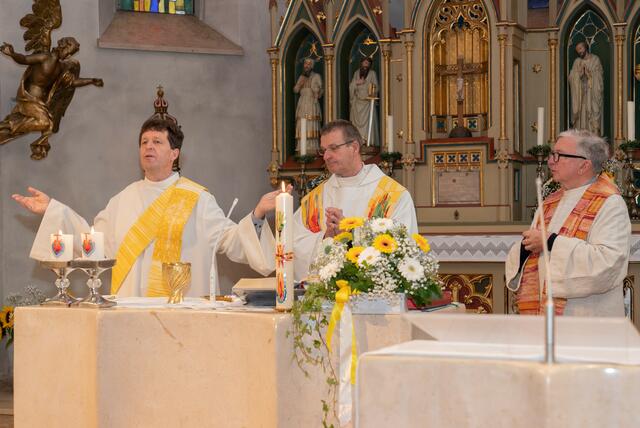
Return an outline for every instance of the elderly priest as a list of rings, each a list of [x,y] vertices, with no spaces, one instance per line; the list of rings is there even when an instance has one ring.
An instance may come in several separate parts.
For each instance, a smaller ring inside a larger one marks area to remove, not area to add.
[[[603,165],[609,156],[608,145],[604,139],[588,131],[569,130],[560,134],[547,161],[554,180],[562,187],[544,200],[542,212],[537,211],[531,228],[523,233],[522,240],[511,248],[506,265],[507,286],[516,293],[516,300],[520,314],[538,314],[542,312],[540,286],[544,281],[546,268],[542,257],[543,239],[547,240],[550,253],[550,274],[556,314],[587,316],[624,316],[623,293],[623,281],[627,273],[629,259],[631,227],[626,205],[617,187],[603,170]],[[540,218],[546,223],[548,235],[543,238],[539,225]]]
[[[325,125],[320,133],[320,148],[318,153],[323,156],[327,168],[332,174],[329,179],[319,185],[303,198],[301,205],[294,215],[294,232],[295,276],[297,280],[305,279],[310,265],[313,261],[323,239],[334,236],[339,233],[339,223],[342,218],[355,216],[368,218],[379,217],[392,218],[406,225],[410,235],[418,232],[415,208],[410,193],[397,182],[383,173],[375,164],[365,166],[359,152],[364,140],[357,129],[350,121],[336,120]]]
[[[95,230],[105,232],[105,254],[118,260],[113,270],[111,292],[120,296],[167,296],[168,291],[161,281],[162,262],[184,260],[192,263],[192,285],[187,294],[194,296],[208,295],[212,257],[214,249],[236,262],[247,263],[255,270],[266,276],[275,268],[274,240],[268,225],[263,220],[266,213],[274,209],[276,195],[281,191],[274,191],[263,196],[253,211],[237,224],[226,218],[214,197],[203,187],[179,175],[178,159],[184,135],[174,118],[164,117],[153,116],[142,125],[139,138],[139,160],[144,173],[144,179],[131,184],[110,200],[105,209],[98,214],[94,221]],[[76,238],[90,229],[88,223],[70,208],[35,189],[29,188],[32,196],[12,195],[16,201],[32,212],[44,215],[31,252],[31,258],[44,259],[48,255],[49,235],[59,230],[73,232]]]

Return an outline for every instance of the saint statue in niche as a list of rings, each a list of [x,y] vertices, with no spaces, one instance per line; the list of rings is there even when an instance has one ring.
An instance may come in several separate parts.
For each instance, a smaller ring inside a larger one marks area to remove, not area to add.
[[[570,127],[578,129],[585,129],[600,135],[602,130],[603,84],[603,68],[600,60],[598,56],[589,52],[589,48],[586,42],[581,41],[576,44],[575,50],[578,56],[574,61],[568,79],[570,88],[571,102]]]
[[[375,105],[371,100],[377,98],[378,94],[378,81],[376,72],[372,70],[373,60],[369,57],[363,57],[360,62],[360,67],[355,72],[349,86],[350,102],[350,112],[349,119],[356,127],[369,146],[375,146],[379,145],[378,125],[378,119]],[[371,134],[369,138],[369,130],[371,127]]]
[[[322,77],[317,73],[313,71],[315,64],[315,60],[311,58],[305,58],[303,64],[303,70],[296,83],[293,89],[294,92],[300,95],[296,109],[296,139],[297,145],[296,150],[299,154],[301,151],[300,141],[302,140],[302,131],[301,123],[303,118],[306,119],[306,152],[310,154],[316,154],[319,144],[319,135],[322,124],[322,116],[321,107],[319,101],[323,94],[323,88]]]

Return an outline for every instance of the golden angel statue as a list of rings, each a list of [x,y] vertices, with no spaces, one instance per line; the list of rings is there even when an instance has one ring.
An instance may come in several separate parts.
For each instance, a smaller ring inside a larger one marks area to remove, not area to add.
[[[0,52],[12,58],[16,63],[27,66],[18,88],[15,107],[0,124],[0,145],[31,132],[40,132],[41,136],[31,144],[31,159],[40,160],[47,156],[50,146],[48,139],[51,134],[58,131],[61,119],[70,103],[76,88],[92,84],[99,87],[104,86],[101,78],[80,78],[80,63],[71,56],[79,51],[80,44],[72,37],[65,37],[58,40],[57,47],[51,48],[51,31],[60,27],[63,19],[59,0],[34,0],[32,7],[33,13],[28,14],[20,20],[20,25],[27,28],[23,37],[26,42],[25,51],[34,51],[30,54],[15,53],[12,45],[4,43],[0,46]]]

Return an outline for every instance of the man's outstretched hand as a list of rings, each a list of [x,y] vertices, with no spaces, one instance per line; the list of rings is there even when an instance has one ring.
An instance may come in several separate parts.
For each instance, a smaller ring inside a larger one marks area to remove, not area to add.
[[[28,187],[28,192],[33,196],[25,196],[18,194],[13,194],[12,197],[13,199],[25,208],[30,211],[37,214],[44,214],[50,202],[50,197],[46,194],[32,187]]]

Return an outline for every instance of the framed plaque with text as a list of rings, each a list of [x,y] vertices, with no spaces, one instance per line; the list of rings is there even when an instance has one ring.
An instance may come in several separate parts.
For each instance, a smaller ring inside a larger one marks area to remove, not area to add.
[[[471,206],[483,206],[483,173],[482,168],[483,152],[479,150],[465,150],[463,151],[442,151],[432,152],[433,167],[432,172],[432,201],[434,206],[454,206],[458,205]]]

